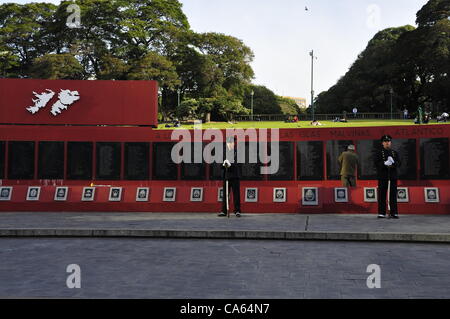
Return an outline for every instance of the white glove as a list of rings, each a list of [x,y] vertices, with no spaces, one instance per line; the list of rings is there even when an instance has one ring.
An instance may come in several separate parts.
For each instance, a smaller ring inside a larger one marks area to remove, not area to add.
[[[392,166],[394,163],[394,161],[392,157],[389,157],[387,161],[383,163],[387,166]]]
[[[231,165],[230,161],[226,159],[223,164],[224,167],[229,168]]]

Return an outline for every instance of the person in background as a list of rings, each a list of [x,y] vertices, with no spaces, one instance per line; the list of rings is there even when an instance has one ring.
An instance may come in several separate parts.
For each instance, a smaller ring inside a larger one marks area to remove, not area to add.
[[[417,112],[417,124],[422,124],[423,122],[423,108],[422,110],[421,106],[419,106]]]
[[[359,158],[355,151],[355,146],[350,144],[347,148],[347,151],[345,151],[339,156],[338,161],[341,168],[340,172],[342,184],[342,186],[347,187],[356,187],[356,172],[357,166],[359,162]]]

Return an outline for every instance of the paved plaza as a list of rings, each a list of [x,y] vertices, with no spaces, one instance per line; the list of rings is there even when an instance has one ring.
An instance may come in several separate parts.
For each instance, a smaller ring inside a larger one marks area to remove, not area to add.
[[[326,215],[246,214],[241,218],[220,218],[212,214],[60,213],[4,213],[0,214],[0,233],[10,231],[9,235],[0,237],[0,298],[112,298],[201,299],[234,298],[240,299],[331,298],[448,298],[450,291],[450,258],[448,242],[438,243],[393,240],[385,241],[373,240],[369,237],[362,241],[310,240],[246,240],[227,238],[216,239],[204,238],[165,238],[97,236],[75,237],[27,237],[16,235],[18,230],[38,231],[43,229],[65,231],[96,229],[100,230],[155,231],[169,230],[182,232],[216,230],[228,235],[248,231],[258,234],[292,232],[304,233],[319,232],[327,234],[369,234],[381,236],[386,234],[437,235],[445,239],[450,233],[450,216],[403,215],[400,220],[378,220],[374,215]],[[368,289],[368,280],[373,273],[367,268],[372,265],[379,266],[379,288]],[[80,288],[69,288],[68,282],[74,272],[66,268],[75,264],[79,269]]]
[[[448,244],[427,244],[293,241],[192,240],[160,239],[1,239],[0,244],[0,297],[5,298],[116,298],[197,299],[236,298],[240,299],[265,298],[274,299],[287,298],[448,298],[450,291],[449,263],[450,259]],[[368,274],[367,267],[374,264],[381,267],[380,289],[369,289],[367,285]],[[80,266],[80,289],[69,289],[66,282],[71,273],[66,271],[68,264]]]

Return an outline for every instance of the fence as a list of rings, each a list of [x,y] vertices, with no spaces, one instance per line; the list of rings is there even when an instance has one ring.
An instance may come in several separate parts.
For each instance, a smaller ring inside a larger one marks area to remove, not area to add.
[[[238,122],[255,121],[287,121],[292,120],[295,115],[299,121],[312,121],[312,114],[302,115],[303,114],[297,115],[273,114],[255,114],[253,115],[238,115],[234,116],[233,120]],[[380,119],[387,120],[391,119],[396,120],[403,119],[403,113],[399,112],[393,113],[357,113],[356,116],[352,113],[347,113],[346,116],[347,119],[357,119],[361,120]],[[314,116],[316,120],[323,121],[330,121],[340,117],[340,119],[344,118],[344,114],[341,113],[337,114],[315,114]]]

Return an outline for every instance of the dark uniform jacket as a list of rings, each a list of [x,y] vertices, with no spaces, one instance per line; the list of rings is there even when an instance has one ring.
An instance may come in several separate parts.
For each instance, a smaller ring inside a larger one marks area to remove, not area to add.
[[[401,161],[400,157],[398,153],[392,149],[388,150],[382,147],[375,152],[374,162],[377,172],[378,179],[383,180],[398,180],[397,168],[401,166]],[[384,164],[388,159],[389,155],[394,159],[394,163],[392,166],[388,167]]]
[[[225,178],[229,180],[234,179],[240,179],[242,174],[242,167],[241,169],[242,164],[238,163],[237,152],[237,147],[235,147],[233,152],[234,156],[234,161],[231,160],[231,158],[226,158],[230,161],[231,165],[227,170],[223,165],[222,167],[224,171],[224,175],[226,172],[226,174]],[[225,154],[227,154],[227,150],[225,150]]]

